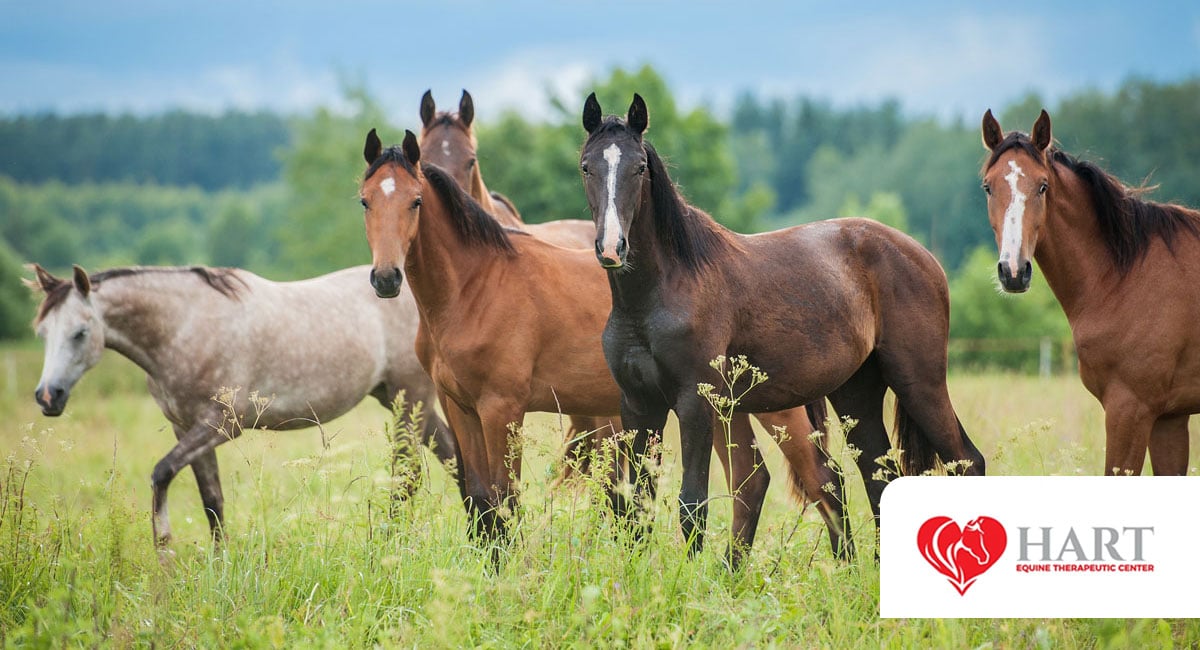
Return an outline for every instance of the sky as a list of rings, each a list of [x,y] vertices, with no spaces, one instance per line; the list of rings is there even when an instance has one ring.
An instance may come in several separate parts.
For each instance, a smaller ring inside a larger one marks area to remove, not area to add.
[[[105,112],[147,114],[175,109],[214,113],[235,109],[304,113],[318,106],[341,107],[344,83],[361,83],[400,125],[416,123],[420,94],[431,88],[441,104],[454,104],[463,88],[470,90],[482,120],[513,109],[535,118],[549,114],[548,91],[582,107],[588,81],[619,66],[630,68],[649,63],[663,75],[683,106],[706,105],[723,114],[744,91],[789,100],[803,95],[850,107],[896,98],[907,114],[976,121],[986,108],[998,108],[1036,92],[1049,107],[1061,97],[1087,89],[1110,91],[1132,76],[1168,82],[1200,75],[1200,2],[1109,1],[891,2],[644,0],[639,2],[392,0],[385,2],[107,0],[103,2],[0,0],[0,114]]]

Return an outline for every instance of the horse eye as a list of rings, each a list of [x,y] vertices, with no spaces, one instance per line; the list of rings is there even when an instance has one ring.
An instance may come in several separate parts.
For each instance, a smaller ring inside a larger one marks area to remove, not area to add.
[[[646,171],[646,164],[642,162],[637,168],[634,174],[641,175]]]
[[[415,209],[419,208],[422,204],[422,198],[420,197],[416,197],[418,198],[415,198],[412,204],[412,208]]]
[[[990,196],[991,194],[991,189],[990,185],[985,183],[986,184],[983,184],[982,188],[986,195]]]
[[[86,328],[78,331],[72,337],[73,341],[77,342],[82,342],[85,338],[88,332]]]
[[[363,208],[367,208],[368,206],[367,202],[365,198],[360,198],[360,202]]]
[[[581,171],[584,176],[590,176],[590,170],[587,164],[585,164],[587,163],[581,164]]]
[[[1039,189],[1038,194],[1041,195],[1045,194],[1048,188],[1048,183],[1044,182],[1040,185]]]
[[[477,162],[477,159],[473,158],[467,162],[467,169],[470,170],[474,168]]]

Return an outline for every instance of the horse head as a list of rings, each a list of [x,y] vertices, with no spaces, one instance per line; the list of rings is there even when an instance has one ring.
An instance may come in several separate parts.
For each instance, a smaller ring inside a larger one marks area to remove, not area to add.
[[[1013,131],[1006,135],[989,109],[982,119],[983,144],[991,152],[983,171],[983,189],[987,195],[988,215],[999,249],[998,275],[1001,286],[1009,293],[1021,293],[1029,288],[1032,275],[1032,260],[1038,237],[1047,218],[1047,204],[1052,174],[1048,155],[1052,141],[1050,116],[1042,110],[1029,135]]]
[[[374,128],[367,135],[364,150],[364,157],[368,166],[360,187],[360,199],[363,206],[367,238],[372,254],[371,284],[379,297],[390,298],[398,296],[403,279],[402,268],[409,249],[416,235],[422,197],[422,178],[419,166],[421,151],[415,135],[407,130],[402,144],[385,149]]]
[[[613,116],[604,118],[594,92],[585,102],[582,121],[588,135],[582,150],[580,167],[586,196],[596,227],[595,252],[602,267],[613,269],[624,267],[628,254],[630,229],[642,200],[644,189],[648,189],[647,157],[642,137],[648,125],[648,112],[643,99],[636,93],[624,119]]]
[[[962,530],[962,536],[955,546],[971,555],[980,566],[990,565],[990,553],[984,541],[984,533],[979,518],[969,522]]]
[[[78,266],[74,267],[72,280],[67,280],[55,277],[37,264],[31,266],[37,276],[35,281],[24,280],[25,284],[34,291],[44,294],[34,325],[38,335],[44,342],[44,354],[43,371],[35,392],[35,399],[46,416],[57,416],[63,412],[72,388],[82,375],[99,361],[105,345],[104,323],[91,299],[91,282],[86,272]]]
[[[431,92],[427,90],[421,100],[420,111],[423,127],[419,142],[427,163],[433,164],[447,171],[461,187],[469,190],[478,169],[477,144],[472,127],[474,111],[472,96],[464,89],[460,100],[458,113],[437,110]]]

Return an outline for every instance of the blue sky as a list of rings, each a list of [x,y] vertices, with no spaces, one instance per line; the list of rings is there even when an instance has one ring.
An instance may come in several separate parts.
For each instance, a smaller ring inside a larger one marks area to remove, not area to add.
[[[847,106],[896,97],[908,113],[974,120],[988,107],[999,107],[1035,91],[1048,102],[1084,88],[1111,89],[1132,75],[1171,81],[1200,74],[1200,2],[868,2],[848,3],[793,1],[493,2],[442,1],[334,2],[163,1],[43,2],[0,0],[0,114],[97,111],[148,113],[175,108],[212,112],[233,108],[302,112],[319,105],[338,106],[340,79],[361,80],[400,125],[415,121],[420,94],[429,87],[443,103],[453,102],[464,87],[474,94],[478,114],[485,119],[511,107],[535,116],[547,114],[546,88],[581,105],[587,79],[616,67],[652,63],[665,77],[684,105],[705,103],[723,112],[743,90],[788,99],[804,94]]]

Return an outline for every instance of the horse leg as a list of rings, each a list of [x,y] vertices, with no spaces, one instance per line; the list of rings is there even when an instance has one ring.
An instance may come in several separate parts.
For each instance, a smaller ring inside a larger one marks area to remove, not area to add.
[[[907,474],[919,474],[934,467],[937,455],[944,462],[967,461],[963,473],[967,475],[985,475],[985,460],[966,433],[953,408],[946,383],[945,341],[931,342],[924,339],[905,340],[887,353],[877,350],[884,380],[896,394],[896,436],[904,451],[903,464]]]
[[[439,397],[451,428],[457,439],[458,460],[457,474],[460,491],[470,524],[469,529],[472,538],[477,539],[487,538],[489,531],[485,525],[484,514],[489,495],[487,487],[487,450],[483,440],[482,426],[478,417],[462,408],[458,403],[439,392]]]
[[[166,498],[170,483],[183,467],[191,465],[196,476],[201,495],[215,538],[218,534],[223,516],[223,498],[220,486],[214,449],[229,438],[211,426],[203,419],[185,432],[176,429],[178,441],[174,448],[157,463],[152,473],[152,528],[156,545],[163,549],[170,543],[171,533]],[[240,436],[240,428],[234,427],[233,436]]]
[[[714,427],[712,445],[725,470],[726,484],[733,502],[732,535],[726,557],[731,568],[738,567],[742,558],[752,547],[762,508],[770,482],[770,475],[759,450],[748,414],[734,412],[727,441],[722,426]]]
[[[661,443],[662,433],[669,411],[669,406],[656,402],[645,402],[629,398],[622,393],[621,404],[621,420],[625,433],[632,432],[632,440],[619,445],[615,462],[616,467],[628,466],[628,480],[632,485],[634,501],[631,505],[624,493],[623,486],[613,484],[609,491],[610,506],[615,516],[624,519],[628,525],[635,525],[639,512],[652,512],[656,491],[656,477],[651,477],[645,456],[652,439],[657,443]],[[649,522],[634,527],[635,538],[642,539]]]
[[[488,502],[489,512],[485,514],[485,522],[495,540],[504,541],[507,537],[508,521],[516,516],[519,507],[517,494],[522,465],[522,444],[520,432],[524,416],[524,407],[519,401],[506,397],[491,397],[477,403],[488,460],[490,496]]]
[[[879,506],[882,493],[890,478],[876,473],[891,447],[883,419],[883,400],[887,387],[883,380],[876,358],[872,354],[846,382],[829,396],[830,401],[839,415],[853,419],[856,423],[845,433],[847,444],[854,449],[854,459],[863,481],[874,518],[877,532],[879,525]],[[838,497],[844,505],[844,496]]]
[[[1149,451],[1153,473],[1158,476],[1177,475],[1186,475],[1189,453],[1189,444],[1188,415],[1180,416],[1164,416],[1159,418],[1153,426],[1149,443]]]
[[[1102,401],[1105,413],[1106,434],[1105,473],[1115,475],[1140,475],[1143,467],[1156,417],[1146,405],[1130,391],[1120,386],[1110,385],[1104,394]]]
[[[693,390],[685,393],[677,398],[675,409],[680,425],[680,453],[683,470],[683,477],[679,499],[679,513],[681,529],[687,544],[689,556],[693,556],[702,551],[708,510],[709,468],[711,461],[711,433],[714,427],[715,415],[710,405]]]
[[[826,525],[834,555],[840,559],[850,559],[855,553],[850,531],[850,522],[845,506],[845,481],[840,467],[827,452],[826,435],[812,436],[812,428],[804,409],[796,409],[755,415],[776,440],[789,465],[793,492],[799,500],[813,502]]]

